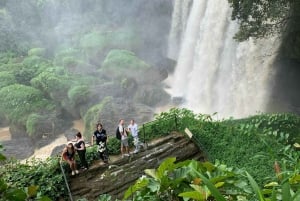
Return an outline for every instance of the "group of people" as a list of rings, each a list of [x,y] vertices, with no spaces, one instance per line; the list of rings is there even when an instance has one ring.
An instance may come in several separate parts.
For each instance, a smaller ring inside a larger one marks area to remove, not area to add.
[[[127,128],[124,126],[125,124],[124,118],[119,121],[119,124],[117,130],[120,134],[121,147],[120,148],[122,156],[122,157],[126,156],[130,156],[128,140],[128,137],[129,133],[131,134],[133,138],[133,142],[135,147],[135,151],[134,149],[133,153],[138,153],[141,146],[138,135],[138,126],[133,119],[129,121],[131,122],[130,123]]]
[[[86,148],[85,143],[80,132],[79,131],[76,135],[76,140],[75,138],[76,143],[72,144],[74,143],[72,141],[68,142],[65,148],[63,149],[61,157],[61,161],[64,160],[68,163],[72,172],[71,173],[72,175],[79,174],[79,173],[75,159],[75,156],[76,152],[77,152],[82,165],[82,169],[87,170],[88,166],[85,155],[86,153]]]
[[[69,141],[66,146],[62,151],[61,160],[66,161],[69,165],[72,172],[71,173],[72,175],[79,174],[76,163],[75,158],[75,154],[77,151],[81,164],[83,170],[88,170],[88,165],[86,159],[86,146],[81,133],[79,131],[76,135],[75,143]],[[121,145],[120,149],[121,151],[122,157],[126,156],[130,156],[129,148],[128,139],[129,134],[131,134],[133,138],[133,142],[135,147],[134,153],[138,153],[142,145],[139,140],[138,133],[138,126],[132,118],[129,125],[126,128],[124,119],[120,119],[118,126],[116,131],[120,136],[119,140]],[[99,158],[107,165],[109,158],[107,147],[107,143],[108,137],[106,131],[101,123],[98,123],[92,137],[91,141],[91,145],[94,145],[95,140],[98,147]]]

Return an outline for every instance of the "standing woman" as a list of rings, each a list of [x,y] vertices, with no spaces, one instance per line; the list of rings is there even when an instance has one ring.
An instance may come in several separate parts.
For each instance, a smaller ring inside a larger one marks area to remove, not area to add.
[[[109,156],[108,158],[107,143],[107,136],[106,131],[103,127],[101,123],[99,123],[96,125],[96,129],[97,128],[92,137],[92,145],[94,144],[94,140],[96,140],[96,144],[98,145],[98,149],[100,160],[101,158],[103,162],[107,164],[108,162]]]
[[[61,157],[61,161],[64,160],[68,163],[72,171],[72,175],[78,174],[80,172],[77,169],[75,159],[75,149],[72,142],[69,142],[65,148],[63,149]]]
[[[85,170],[87,170],[88,166],[86,159],[86,150],[85,143],[82,137],[82,135],[79,131],[76,135],[76,138],[75,149],[77,152],[79,156],[82,168]]]

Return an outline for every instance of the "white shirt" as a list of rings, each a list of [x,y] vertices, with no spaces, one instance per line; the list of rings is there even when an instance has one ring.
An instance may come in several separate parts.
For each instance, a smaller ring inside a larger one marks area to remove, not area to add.
[[[119,131],[121,134],[121,138],[122,140],[127,138],[127,134],[125,130],[122,125],[119,125]]]
[[[138,126],[135,122],[134,124],[129,124],[128,128],[130,131],[133,137],[138,137]]]

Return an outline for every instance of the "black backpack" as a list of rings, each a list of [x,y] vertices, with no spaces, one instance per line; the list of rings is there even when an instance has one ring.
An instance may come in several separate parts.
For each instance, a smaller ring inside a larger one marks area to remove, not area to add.
[[[119,127],[117,127],[116,132],[116,138],[119,140],[121,140],[121,134],[119,130]]]

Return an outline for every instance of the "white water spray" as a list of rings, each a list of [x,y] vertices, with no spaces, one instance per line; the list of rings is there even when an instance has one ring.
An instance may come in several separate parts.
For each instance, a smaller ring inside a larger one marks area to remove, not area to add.
[[[212,113],[216,112],[224,117],[229,116],[234,116],[239,117],[252,114],[258,111],[264,111],[270,92],[270,81],[274,74],[272,69],[272,65],[279,43],[275,37],[267,40],[253,41],[251,38],[248,42],[238,43],[232,39],[239,26],[230,19],[231,11],[227,0],[194,0],[190,12],[183,37],[181,41],[177,40],[177,45],[181,44],[176,68],[174,74],[170,79],[170,92],[173,97],[182,97],[184,101],[183,107],[189,108],[196,112],[205,113]],[[178,8],[174,8],[173,20],[177,20],[181,17],[175,17],[176,11],[183,9]],[[177,31],[172,27],[170,35]],[[178,3],[173,6],[183,6]],[[169,44],[171,49],[173,44]]]

